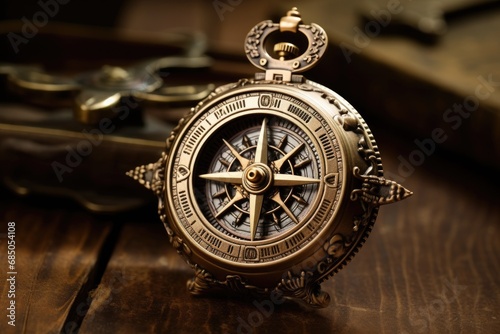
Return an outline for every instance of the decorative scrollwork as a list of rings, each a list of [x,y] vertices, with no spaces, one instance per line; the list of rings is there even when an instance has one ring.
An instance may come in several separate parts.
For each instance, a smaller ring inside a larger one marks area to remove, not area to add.
[[[361,189],[354,189],[351,193],[350,199],[354,201],[359,198],[364,202],[370,205],[376,206],[393,203],[399,201],[412,195],[412,192],[402,186],[394,181],[386,179],[384,177],[372,175],[361,175],[359,167],[353,167],[353,175],[363,181]]]
[[[334,236],[327,241],[324,245],[324,249],[328,255],[334,258],[338,258],[345,254],[345,249],[344,240],[342,236],[338,234],[335,234]]]
[[[274,23],[269,20],[261,22],[251,29],[246,38],[245,45],[245,53],[252,64],[258,68],[265,70],[276,70],[281,71],[283,70],[295,73],[301,72],[313,67],[325,52],[327,47],[327,35],[321,26],[313,23],[309,25],[304,24],[300,24],[300,13],[295,9],[287,13],[285,20],[289,19],[298,24],[292,29],[295,33],[299,33],[306,37],[309,45],[305,47],[292,59],[285,59],[284,57],[274,58],[268,53],[266,49],[268,42],[267,38],[276,32],[283,31],[279,23]]]
[[[277,291],[288,297],[300,299],[314,307],[322,308],[327,306],[330,302],[330,298],[329,294],[321,290],[320,285],[314,276],[313,272],[307,271],[302,271],[298,276],[294,275],[289,271],[273,291]],[[270,290],[266,288],[261,288],[248,284],[238,275],[228,275],[225,281],[215,280],[212,274],[197,265],[194,266],[195,273],[194,277],[187,282],[187,288],[190,293],[194,295],[204,295],[212,293],[218,289],[227,289],[252,296],[261,296],[269,294]]]
[[[314,307],[320,308],[325,307],[329,304],[330,300],[329,294],[321,290],[320,284],[319,284],[311,271],[301,271],[300,276],[295,276],[289,271],[286,277],[282,279],[278,285],[277,289],[282,291],[285,295],[302,300]]]
[[[195,272],[194,277],[187,282],[187,288],[190,293],[194,295],[203,295],[213,293],[215,289],[227,289],[240,293],[238,294],[261,295],[268,293],[268,289],[259,288],[255,286],[247,284],[239,275],[227,275],[225,281],[220,281],[214,278],[213,275],[206,270],[197,265],[193,265]]]
[[[132,178],[149,190],[151,190],[158,196],[160,196],[163,187],[162,176],[163,169],[162,167],[162,163],[164,160],[163,156],[156,162],[145,165],[139,166],[134,169],[127,172],[126,175]]]
[[[187,289],[191,294],[196,295],[203,295],[212,290],[213,288],[218,286],[214,280],[212,274],[203,269],[196,265],[194,266],[195,274],[193,278],[187,281]]]
[[[306,63],[311,63],[319,59],[324,52],[324,48],[326,48],[327,38],[325,31],[321,27],[316,24],[312,23],[311,25],[305,25],[304,28],[310,30],[313,36],[312,41],[307,54],[303,58]]]
[[[256,58],[260,57],[260,46],[262,43],[261,38],[264,33],[266,29],[273,26],[273,22],[269,19],[258,24],[251,29],[247,36],[245,46],[245,51],[249,57]]]

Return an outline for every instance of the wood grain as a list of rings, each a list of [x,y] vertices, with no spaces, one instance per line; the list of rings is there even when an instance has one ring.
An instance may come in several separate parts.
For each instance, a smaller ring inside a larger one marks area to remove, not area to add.
[[[86,291],[94,282],[93,276],[96,272],[96,266],[107,238],[111,230],[111,226],[108,222],[98,221],[92,216],[70,205],[70,210],[57,206],[57,202],[14,199],[12,195],[2,191],[0,195],[0,211],[1,233],[7,232],[7,223],[11,221],[16,223],[16,312],[16,324],[15,329],[8,325],[5,314],[8,302],[7,293],[9,286],[2,282],[1,297],[2,320],[0,324],[0,332],[39,333],[57,333],[66,331],[75,326],[70,320],[74,306],[82,302],[81,297],[86,296]],[[7,269],[7,238],[0,238],[0,257],[2,281],[5,282]],[[85,308],[79,308],[80,316],[84,315]]]
[[[122,235],[102,280],[101,284],[95,293],[93,302],[79,333],[107,333],[111,332],[128,333],[229,333],[237,331],[242,321],[248,324],[248,317],[253,313],[258,312],[251,300],[222,295],[209,298],[196,298],[189,295],[186,289],[186,281],[192,276],[192,272],[183,261],[167,243],[166,233],[159,221],[153,224],[142,224],[138,222],[130,222],[124,228]],[[331,326],[322,315],[292,303],[288,303],[272,312],[272,317],[254,316],[256,323],[263,323],[258,327],[265,332],[275,332],[277,327],[287,333],[296,328],[309,329],[314,328],[323,332]],[[308,317],[296,316],[305,312]]]

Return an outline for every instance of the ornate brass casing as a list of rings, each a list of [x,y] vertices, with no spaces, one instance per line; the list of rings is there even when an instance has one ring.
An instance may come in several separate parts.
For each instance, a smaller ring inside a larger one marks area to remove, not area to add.
[[[316,24],[304,25],[295,7],[278,23],[264,21],[253,28],[247,37],[245,47],[249,61],[266,72],[218,88],[183,118],[167,139],[164,154],[156,163],[138,167],[128,174],[155,192],[159,199],[159,214],[164,223],[171,243],[195,271],[195,277],[187,283],[189,291],[197,295],[226,288],[251,294],[266,295],[273,294],[302,300],[315,307],[326,307],[330,301],[329,294],[320,290],[320,284],[340,269],[353,257],[372,229],[380,205],[395,202],[412,194],[394,182],[384,178],[380,153],[370,130],[358,112],[344,99],[326,87],[305,79],[300,73],[315,65],[326,49],[328,39],[323,29]]]

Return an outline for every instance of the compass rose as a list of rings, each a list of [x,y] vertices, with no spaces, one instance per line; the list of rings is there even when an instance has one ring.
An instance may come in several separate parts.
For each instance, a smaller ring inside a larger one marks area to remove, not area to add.
[[[248,159],[242,156],[235,147],[225,140],[225,144],[241,165],[241,170],[221,172],[199,175],[200,178],[232,185],[237,187],[241,187],[243,191],[237,191],[234,197],[221,209],[217,213],[216,218],[220,217],[235,204],[248,197],[249,205],[250,231],[250,238],[252,242],[255,237],[259,220],[262,214],[263,203],[266,194],[271,194],[270,199],[280,207],[281,207],[288,217],[298,225],[298,219],[284,202],[279,189],[281,187],[290,187],[320,183],[319,179],[311,178],[292,174],[280,173],[283,165],[303,148],[303,143],[297,146],[282,157],[271,162],[268,154],[269,142],[267,127],[267,119],[264,119],[262,124],[255,151],[255,155],[253,159]]]

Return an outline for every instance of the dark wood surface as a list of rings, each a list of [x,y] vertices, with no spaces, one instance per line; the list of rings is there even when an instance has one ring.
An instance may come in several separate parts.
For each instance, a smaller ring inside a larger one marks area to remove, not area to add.
[[[54,205],[45,200],[24,201],[13,198],[12,194],[1,192],[0,217],[2,223],[0,245],[2,251],[0,258],[2,265],[2,286],[0,298],[3,312],[1,327],[3,332],[36,333],[56,333],[64,331],[68,321],[73,315],[75,308],[88,294],[99,274],[99,267],[102,263],[112,227],[109,222],[96,220],[88,214],[79,210],[66,209],[62,206]],[[16,262],[15,266],[16,278],[15,298],[8,298],[9,284],[5,284],[7,277],[11,277],[7,261],[7,222],[15,222]],[[6,309],[10,300],[14,300],[16,304],[15,328],[7,324]]]
[[[16,221],[17,261],[16,328],[9,326],[4,314],[0,323],[0,333],[102,333],[243,333],[251,329],[257,333],[498,333],[500,329],[500,242],[500,211],[498,191],[499,182],[488,171],[466,165],[462,162],[435,154],[403,181],[416,194],[403,202],[383,208],[372,234],[360,252],[346,268],[324,284],[324,289],[331,293],[332,301],[328,308],[319,310],[288,302],[264,314],[249,300],[231,296],[196,298],[187,294],[185,283],[192,273],[168,243],[166,234],[152,207],[126,215],[102,217],[91,215],[70,203],[49,198],[17,198],[4,190],[1,194],[0,214],[2,234],[6,232],[8,221]],[[409,154],[411,138],[388,136],[389,129],[374,126],[374,131],[379,140],[387,171],[397,174],[398,167],[397,156]],[[0,240],[2,276],[6,273],[6,239],[4,234]],[[1,308],[5,314],[7,285],[3,284],[1,295]]]

